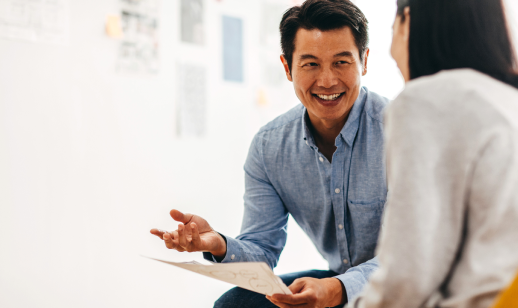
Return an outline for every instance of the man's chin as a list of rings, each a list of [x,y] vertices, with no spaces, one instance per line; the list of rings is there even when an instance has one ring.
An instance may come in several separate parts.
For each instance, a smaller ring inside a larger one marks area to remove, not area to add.
[[[347,117],[347,110],[344,110],[341,108],[334,110],[325,110],[313,112],[314,117],[310,117],[310,119],[314,125],[313,121],[326,122],[332,123],[334,122],[341,121]]]

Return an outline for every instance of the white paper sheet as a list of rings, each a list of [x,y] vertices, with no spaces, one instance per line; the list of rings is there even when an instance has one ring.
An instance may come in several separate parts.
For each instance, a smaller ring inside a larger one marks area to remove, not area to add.
[[[204,45],[204,35],[204,0],[181,0],[181,40],[184,42],[193,43],[199,45]]]
[[[199,274],[235,285],[248,290],[267,295],[280,294],[292,294],[282,280],[274,274],[266,263],[262,262],[229,263],[206,265],[194,261],[188,262],[173,262],[147,257],[147,258],[182,268]]]

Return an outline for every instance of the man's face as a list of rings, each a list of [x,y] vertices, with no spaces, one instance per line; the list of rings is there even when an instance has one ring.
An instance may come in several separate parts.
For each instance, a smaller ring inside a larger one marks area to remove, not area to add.
[[[315,121],[320,122],[326,126],[339,123],[343,124],[359,94],[361,81],[361,76],[366,75],[366,66],[368,54],[368,49],[365,55],[363,64],[361,63],[359,51],[352,32],[348,26],[340,29],[327,31],[299,29],[295,38],[295,49],[293,55],[291,76],[286,60],[281,55],[288,79],[293,82],[296,94],[301,102],[307,109],[312,123],[316,125]]]

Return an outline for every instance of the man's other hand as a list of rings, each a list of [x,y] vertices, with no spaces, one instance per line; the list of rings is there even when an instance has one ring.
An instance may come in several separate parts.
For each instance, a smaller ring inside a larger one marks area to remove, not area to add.
[[[222,258],[226,255],[226,245],[225,241],[221,235],[212,229],[206,220],[199,216],[191,214],[186,214],[174,209],[169,212],[171,216],[175,221],[182,222],[178,226],[177,230],[170,232],[157,229],[151,229],[150,232],[163,240],[167,248],[176,250],[180,252],[194,252],[203,251],[212,253],[215,257]]]
[[[295,280],[289,287],[293,294],[294,295],[275,294],[266,298],[279,307],[284,308],[290,308],[294,307],[301,308],[318,308],[333,307],[339,305],[344,305],[346,301],[345,291],[340,281],[336,278],[314,279],[316,278],[301,278]]]

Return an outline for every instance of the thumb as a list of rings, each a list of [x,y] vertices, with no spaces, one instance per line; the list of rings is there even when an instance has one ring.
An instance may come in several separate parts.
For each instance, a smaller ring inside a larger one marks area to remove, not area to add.
[[[303,279],[297,279],[288,287],[293,294],[297,294],[299,293],[303,290],[306,283],[307,282]]]
[[[174,209],[170,211],[170,213],[171,217],[176,221],[177,221],[181,222],[185,224],[187,223],[192,219],[193,215],[191,214],[185,214],[175,209]]]

